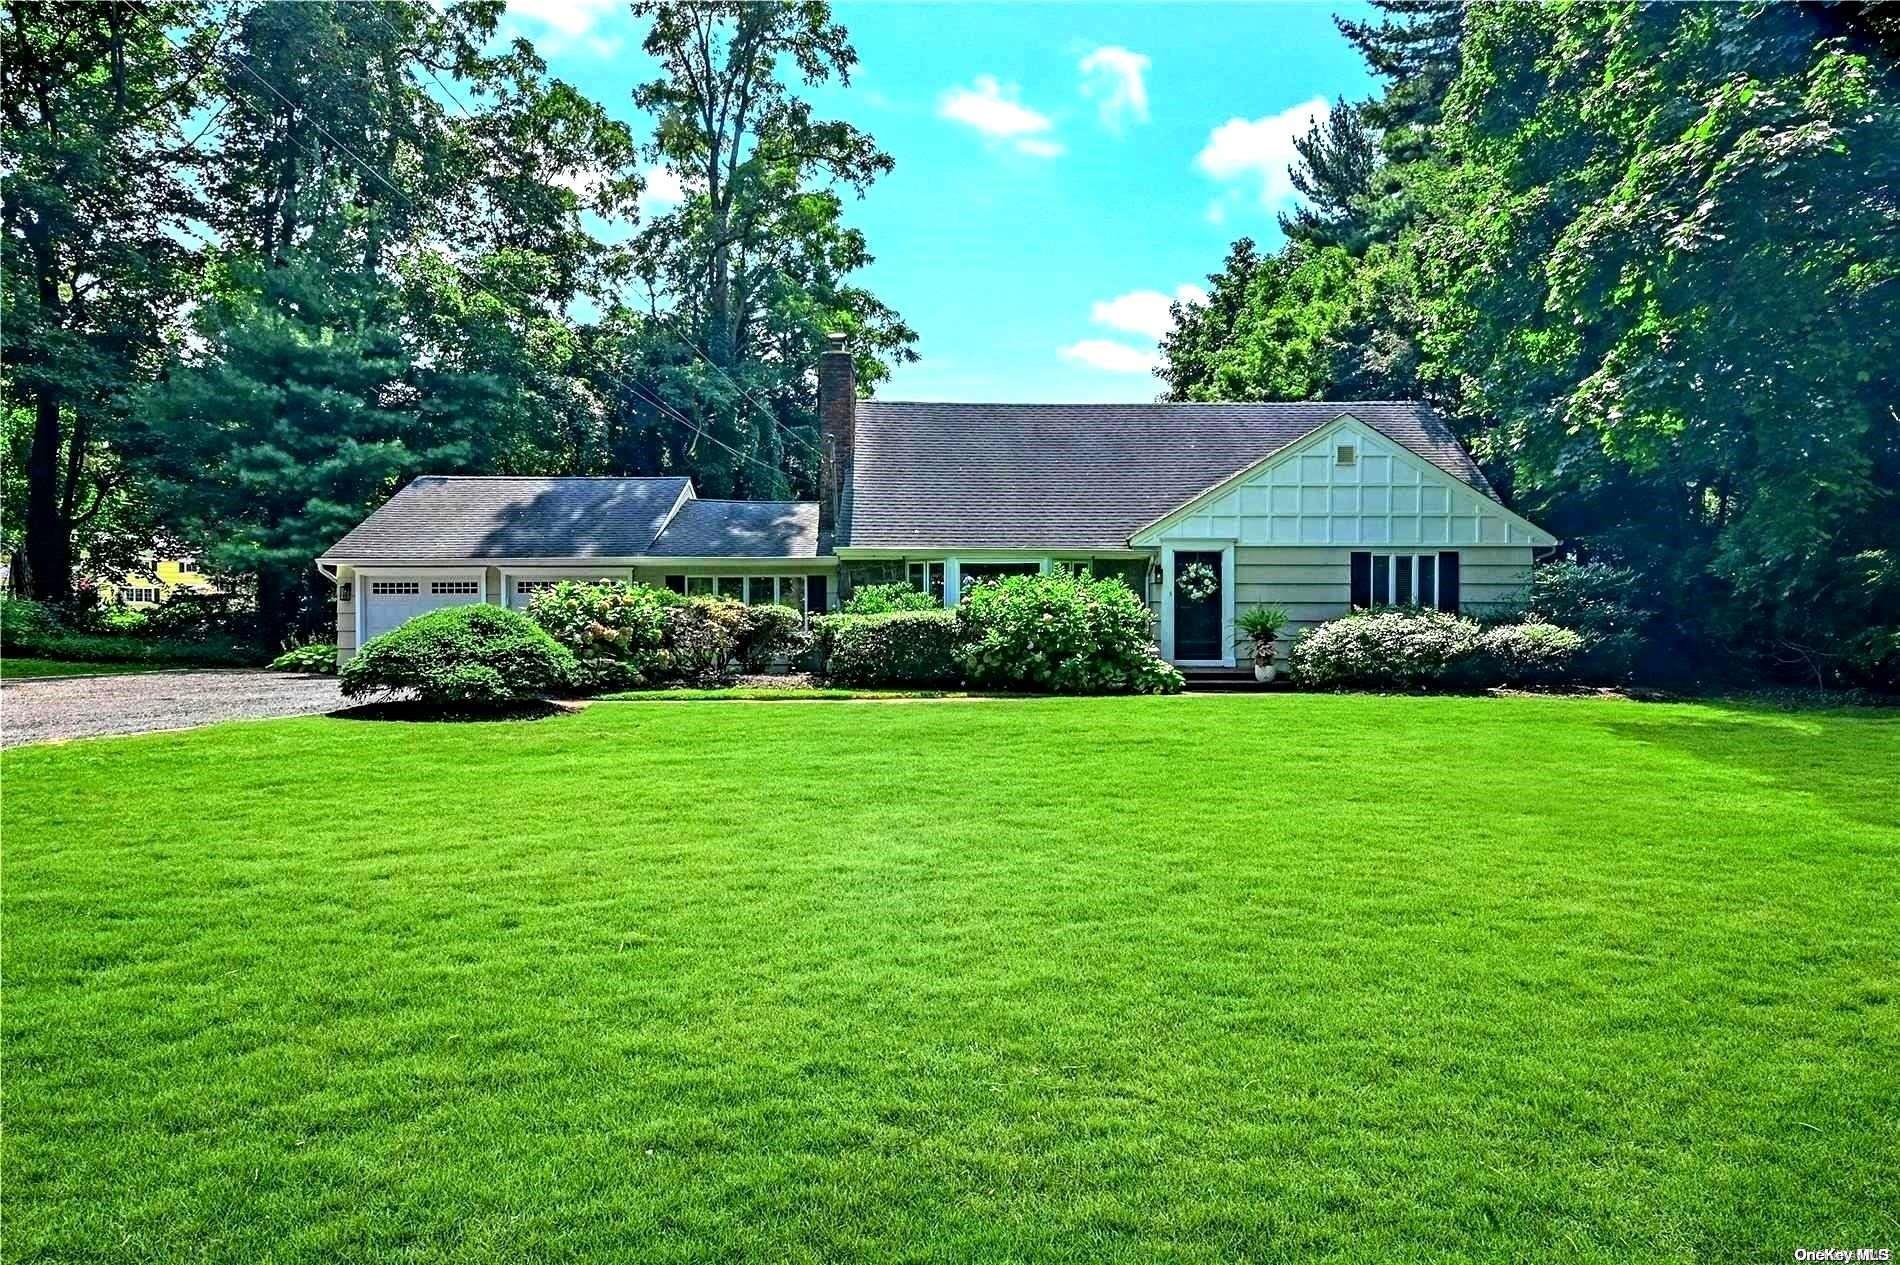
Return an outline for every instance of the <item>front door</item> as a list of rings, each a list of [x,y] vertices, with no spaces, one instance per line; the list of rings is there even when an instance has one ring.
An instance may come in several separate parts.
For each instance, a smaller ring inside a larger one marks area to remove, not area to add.
[[[1173,554],[1174,564],[1173,584],[1174,658],[1183,661],[1221,661],[1224,657],[1222,635],[1221,551],[1178,551]]]

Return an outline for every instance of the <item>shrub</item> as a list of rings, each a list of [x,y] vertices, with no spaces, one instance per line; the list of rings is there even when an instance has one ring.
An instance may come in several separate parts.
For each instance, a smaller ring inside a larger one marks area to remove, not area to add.
[[[696,597],[666,608],[664,636],[666,673],[671,677],[688,684],[711,685],[729,682],[741,635],[751,625],[745,604],[722,598]]]
[[[847,685],[944,686],[957,684],[961,676],[957,652],[961,628],[955,612],[936,609],[897,611],[871,615],[839,613],[814,619],[813,626],[818,672],[829,679]]]
[[[796,658],[806,649],[807,641],[802,614],[790,607],[777,605],[753,605],[745,607],[735,638],[734,656],[747,672],[762,672],[777,658]]]
[[[1119,578],[1095,579],[1061,572],[1048,574],[1010,576],[974,587],[959,605],[957,615],[963,634],[960,655],[968,682],[979,686],[1063,693],[1170,693],[1183,688],[1181,673],[1159,658],[1152,641],[1150,612]]]
[[[1483,631],[1474,657],[1460,672],[1467,680],[1480,685],[1529,685],[1562,683],[1576,679],[1578,664],[1586,646],[1586,638],[1574,630],[1539,621],[1494,626]]]
[[[418,616],[370,641],[340,670],[341,690],[346,697],[355,698],[378,692],[406,692],[421,702],[496,704],[538,698],[570,688],[579,666],[571,653],[525,615],[492,605],[478,604],[439,609]]]
[[[841,605],[841,613],[860,615],[885,614],[900,611],[923,611],[941,609],[942,603],[937,598],[906,583],[890,583],[857,587]]]
[[[272,670],[323,674],[336,674],[338,670],[338,653],[337,646],[317,643],[291,648],[270,662],[269,666]]]
[[[1582,635],[1584,645],[1571,670],[1581,678],[1609,682],[1627,679],[1632,673],[1652,616],[1630,596],[1638,590],[1637,577],[1632,570],[1604,564],[1557,560],[1535,567],[1525,601],[1526,618],[1570,629]]]
[[[1381,608],[1359,612],[1309,628],[1295,640],[1288,659],[1294,681],[1311,688],[1371,687],[1416,688],[1449,683],[1477,652],[1483,631],[1478,623],[1470,618],[1437,611],[1409,608]]]
[[[0,599],[0,648],[11,654],[67,661],[192,665],[224,665],[257,663],[264,657],[254,647],[227,634],[205,635],[194,640],[105,634],[77,631],[65,624],[62,615],[52,605],[21,599]]]
[[[667,589],[616,582],[593,583],[564,581],[534,592],[526,611],[529,617],[575,656],[581,669],[577,685],[592,690],[634,687],[664,676],[670,664],[666,645],[667,611],[687,600]]]

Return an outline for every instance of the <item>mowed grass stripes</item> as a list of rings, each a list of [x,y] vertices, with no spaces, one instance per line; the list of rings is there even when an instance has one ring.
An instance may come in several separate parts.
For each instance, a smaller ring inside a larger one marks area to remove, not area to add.
[[[310,717],[5,753],[5,1247],[8,1261],[1149,1261],[1790,1259],[1795,1247],[1900,1244],[1900,1011],[1893,925],[1900,885],[1900,725],[1894,715],[1584,701],[1293,696],[1021,701],[607,703],[543,722],[405,726]]]

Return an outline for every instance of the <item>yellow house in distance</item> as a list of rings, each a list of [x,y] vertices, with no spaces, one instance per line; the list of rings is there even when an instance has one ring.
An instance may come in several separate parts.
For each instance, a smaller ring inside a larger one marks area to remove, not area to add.
[[[155,606],[181,592],[216,594],[224,591],[214,580],[196,569],[197,559],[191,556],[161,559],[147,559],[145,571],[129,572],[123,581],[100,580],[98,590],[103,602],[135,608]]]

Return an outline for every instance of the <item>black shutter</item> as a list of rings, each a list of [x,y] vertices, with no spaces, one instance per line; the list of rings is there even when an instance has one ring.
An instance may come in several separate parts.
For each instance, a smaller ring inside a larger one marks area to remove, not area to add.
[[[816,613],[824,613],[828,608],[828,577],[824,575],[812,575],[807,577],[807,610]]]
[[[665,587],[674,592],[683,594],[685,590],[685,575],[665,575],[664,580]]]
[[[1441,611],[1455,613],[1459,611],[1460,601],[1460,581],[1459,554],[1455,552],[1441,552],[1438,556],[1438,606]]]
[[[1368,609],[1372,603],[1371,574],[1371,553],[1354,551],[1350,556],[1350,605],[1356,609]]]

